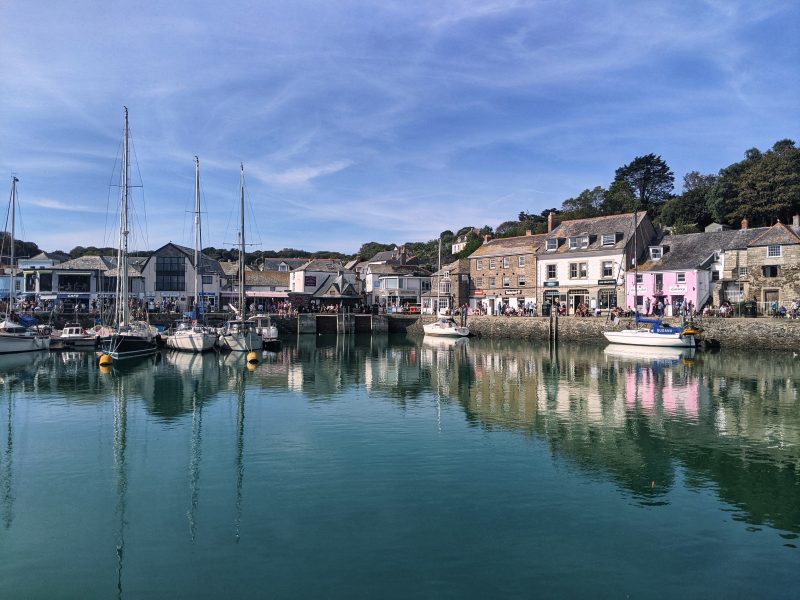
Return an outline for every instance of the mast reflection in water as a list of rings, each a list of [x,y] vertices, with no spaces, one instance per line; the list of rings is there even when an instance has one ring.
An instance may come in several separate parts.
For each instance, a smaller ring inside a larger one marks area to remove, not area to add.
[[[99,370],[90,354],[66,353],[0,360],[0,517],[0,597],[234,597],[450,596],[454,597],[643,595],[786,596],[795,592],[800,526],[800,420],[797,360],[790,354],[705,353],[609,346],[534,346],[500,341],[302,336],[254,367],[234,356],[162,354],[125,367]]]

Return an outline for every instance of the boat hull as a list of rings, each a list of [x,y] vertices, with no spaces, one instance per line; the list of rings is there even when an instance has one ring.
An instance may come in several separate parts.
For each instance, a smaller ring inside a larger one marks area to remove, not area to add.
[[[658,347],[670,347],[693,348],[696,344],[694,335],[684,335],[680,333],[657,333],[647,330],[641,330],[634,329],[609,332],[604,332],[604,335],[608,341],[617,344]]]
[[[120,334],[114,334],[100,339],[100,346],[103,352],[109,355],[114,360],[122,360],[155,354],[158,350],[157,344],[155,338],[147,336]]]
[[[254,332],[242,333],[238,331],[233,333],[224,333],[220,335],[219,340],[220,347],[224,350],[236,352],[248,352],[261,350],[263,343],[260,335]]]
[[[466,337],[470,335],[470,331],[468,327],[452,326],[443,326],[437,322],[423,325],[424,334],[427,336],[433,336],[453,338]]]
[[[46,336],[37,336],[22,334],[4,334],[0,333],[0,354],[5,354],[29,352],[33,352],[43,350],[48,350],[50,346],[50,338]]]
[[[217,339],[217,335],[205,332],[177,332],[166,337],[166,346],[171,349],[192,352],[203,352],[213,349]]]

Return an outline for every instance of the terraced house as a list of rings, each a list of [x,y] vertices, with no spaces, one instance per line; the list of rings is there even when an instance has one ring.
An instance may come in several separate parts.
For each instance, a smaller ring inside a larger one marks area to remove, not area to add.
[[[649,245],[657,234],[648,215],[643,212],[636,215],[631,213],[565,221],[555,227],[553,212],[549,217],[547,234],[537,252],[538,274],[537,288],[542,290],[542,303],[566,303],[570,315],[581,305],[585,305],[592,310],[608,310],[625,302],[624,277],[626,270],[632,269],[634,259],[640,259],[646,255]]]
[[[747,220],[743,220],[742,225],[742,235],[739,244],[729,247],[725,253],[725,266],[722,276],[722,294],[718,301],[728,301],[732,303],[743,301],[756,301],[759,306],[759,312],[766,314],[771,312],[773,305],[788,307],[794,299],[800,298],[800,216],[794,216],[791,227],[778,221],[774,226],[748,230]]]
[[[548,234],[533,235],[529,230],[526,235],[507,238],[499,238],[490,240],[485,236],[484,243],[469,257],[470,265],[471,293],[469,299],[470,308],[474,309],[481,308],[489,314],[497,314],[507,307],[513,309],[534,305],[537,301],[537,261],[536,256],[537,250]]]

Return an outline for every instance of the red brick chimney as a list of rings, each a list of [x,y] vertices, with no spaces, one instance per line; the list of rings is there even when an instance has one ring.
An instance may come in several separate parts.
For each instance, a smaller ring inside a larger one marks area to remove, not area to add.
[[[741,229],[744,230],[748,229],[748,220],[745,218],[743,218],[741,222]]]
[[[555,226],[555,219],[556,215],[554,211],[550,211],[548,215],[547,226],[547,232],[550,233],[552,232]]]

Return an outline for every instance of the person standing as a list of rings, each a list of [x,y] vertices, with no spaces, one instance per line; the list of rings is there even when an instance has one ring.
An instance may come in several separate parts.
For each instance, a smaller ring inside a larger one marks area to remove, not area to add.
[[[645,315],[648,316],[650,315],[650,311],[651,303],[649,297],[645,299]]]

